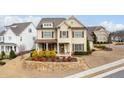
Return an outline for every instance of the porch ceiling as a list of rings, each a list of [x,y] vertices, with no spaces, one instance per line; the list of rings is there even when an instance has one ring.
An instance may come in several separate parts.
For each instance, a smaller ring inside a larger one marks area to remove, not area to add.
[[[45,39],[43,40],[36,40],[35,43],[57,43],[57,39]]]

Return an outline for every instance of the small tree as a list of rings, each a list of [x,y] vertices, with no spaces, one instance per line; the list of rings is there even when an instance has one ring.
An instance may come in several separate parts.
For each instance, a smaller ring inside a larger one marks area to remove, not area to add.
[[[1,58],[3,59],[5,56],[5,52],[3,50],[1,53]]]
[[[32,57],[35,58],[39,57],[38,56],[38,54],[37,50],[34,50],[32,53]]]
[[[90,52],[90,49],[89,40],[87,40],[87,51]]]
[[[44,51],[40,50],[39,53],[39,57],[44,57],[45,55]]]
[[[97,42],[97,38],[95,34],[94,35],[94,31],[92,34],[93,38],[93,43],[96,44]]]
[[[12,59],[16,57],[16,55],[14,51],[12,50],[11,49],[9,56],[10,59]]]
[[[56,56],[56,52],[57,51],[54,50],[50,51],[50,55],[51,57],[55,57]]]

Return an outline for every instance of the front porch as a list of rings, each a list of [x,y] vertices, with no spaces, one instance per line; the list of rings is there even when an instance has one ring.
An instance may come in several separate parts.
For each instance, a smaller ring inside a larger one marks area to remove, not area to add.
[[[42,50],[44,51],[49,50],[55,50],[58,56],[71,56],[71,51],[72,47],[71,49],[71,44],[67,43],[60,43],[54,42],[50,41],[52,42],[48,41],[49,42],[45,41],[47,42],[40,42],[36,43],[36,50],[39,50],[37,51]]]
[[[9,54],[11,50],[15,51],[16,52],[17,51],[17,47],[16,44],[10,43],[0,43],[0,52],[4,51],[6,54]]]

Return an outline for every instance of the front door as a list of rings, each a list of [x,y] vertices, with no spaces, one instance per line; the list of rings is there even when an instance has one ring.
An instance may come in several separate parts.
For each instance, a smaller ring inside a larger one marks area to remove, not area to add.
[[[64,44],[60,44],[60,53],[64,53]]]

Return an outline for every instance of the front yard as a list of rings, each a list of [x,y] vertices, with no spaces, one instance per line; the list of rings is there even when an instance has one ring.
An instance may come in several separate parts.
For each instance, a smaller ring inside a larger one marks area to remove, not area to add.
[[[113,48],[113,50],[111,51],[106,51],[102,50],[94,51],[91,55],[79,56],[77,57],[79,61],[80,59],[81,61],[75,63],[79,63],[78,64],[77,68],[75,65],[75,68],[71,69],[67,69],[63,70],[63,71],[59,69],[59,70],[50,71],[44,70],[44,71],[40,69],[38,67],[38,69],[26,69],[24,66],[24,59],[26,59],[31,55],[29,54],[25,54],[23,60],[21,56],[18,56],[17,58],[10,60],[6,60],[6,64],[2,66],[0,66],[0,77],[62,77],[73,74],[77,73],[84,70],[99,66],[105,64],[112,62],[119,59],[124,58],[124,48],[120,48],[112,46],[109,46]],[[53,62],[54,63],[54,65],[48,65],[51,67],[57,65],[55,66],[59,65],[63,64],[61,65],[65,67],[68,68],[69,64],[76,64],[72,62],[68,63],[65,62],[64,64],[62,63],[60,61],[60,64]],[[52,62],[49,63],[49,62],[45,64],[45,61],[44,63],[41,63],[40,65],[43,64],[43,65],[50,64],[52,64]],[[34,63],[35,64],[35,62],[33,62],[33,64],[30,65],[32,66],[34,65],[34,67],[32,68],[35,68],[35,67]],[[68,64],[68,67],[64,66],[66,64]],[[39,65],[38,65],[37,64],[36,68],[37,68],[37,66],[39,66]],[[78,66],[81,66],[80,69]],[[56,69],[58,69],[57,66]],[[38,64],[40,63],[37,63]]]

